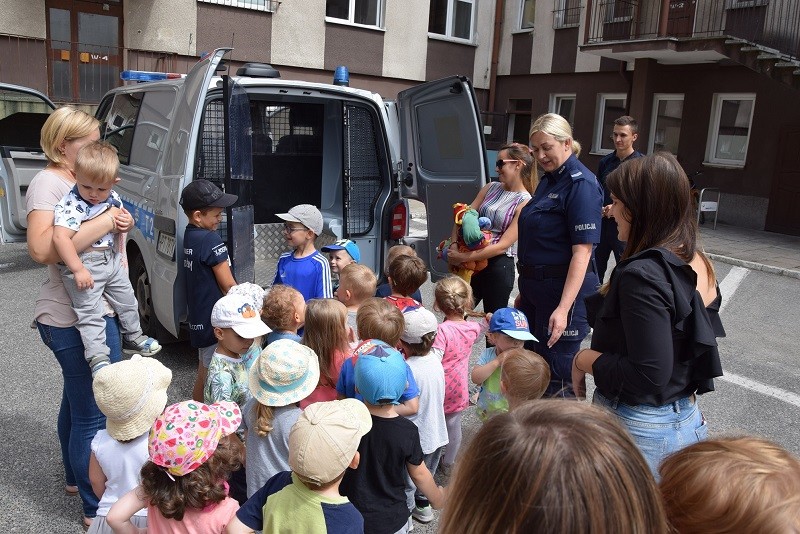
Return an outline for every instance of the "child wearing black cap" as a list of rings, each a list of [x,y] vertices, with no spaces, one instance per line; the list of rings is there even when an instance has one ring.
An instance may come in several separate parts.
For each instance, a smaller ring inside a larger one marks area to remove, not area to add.
[[[232,206],[238,199],[237,195],[226,194],[208,180],[199,179],[188,184],[182,192],[180,202],[189,221],[183,235],[184,256],[183,267],[188,290],[187,296],[189,331],[191,345],[198,349],[199,357],[198,371],[192,396],[195,401],[202,402],[204,398],[204,388],[210,363],[217,343],[211,323],[211,314],[214,304],[236,284],[230,267],[227,247],[217,232],[224,208]]]

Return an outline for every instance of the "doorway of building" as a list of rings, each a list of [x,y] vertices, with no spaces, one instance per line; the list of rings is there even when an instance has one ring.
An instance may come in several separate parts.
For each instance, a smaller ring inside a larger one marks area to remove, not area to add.
[[[49,92],[54,101],[96,104],[108,90],[119,85],[119,74],[122,67],[122,0],[95,1],[91,0],[46,0]]]
[[[778,153],[772,182],[772,186],[766,220],[765,230],[794,235],[800,235],[800,212],[797,208],[800,204],[800,152],[797,148],[800,144],[800,123],[782,127],[780,131],[778,145]]]
[[[672,0],[669,2],[668,23],[667,32],[670,37],[691,37],[693,32],[696,4],[696,0]]]

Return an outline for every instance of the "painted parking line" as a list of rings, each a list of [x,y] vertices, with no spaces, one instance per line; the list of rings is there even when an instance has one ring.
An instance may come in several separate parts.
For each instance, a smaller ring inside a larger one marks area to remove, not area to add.
[[[722,296],[722,302],[720,308],[720,313],[725,309],[731,298],[742,282],[751,271],[745,268],[737,266],[733,266],[723,280],[719,285]]]
[[[794,393],[783,389],[768,385],[750,378],[732,373],[728,371],[724,371],[724,375],[718,379],[728,382],[757,393],[777,399],[800,408],[800,395]],[[742,282],[750,272],[751,270],[734,265],[720,284],[720,291],[723,297],[722,303],[720,307],[721,314]]]
[[[724,371],[725,375],[719,378],[747,389],[782,401],[800,408],[800,395],[791,392],[783,389],[767,385],[740,375]]]

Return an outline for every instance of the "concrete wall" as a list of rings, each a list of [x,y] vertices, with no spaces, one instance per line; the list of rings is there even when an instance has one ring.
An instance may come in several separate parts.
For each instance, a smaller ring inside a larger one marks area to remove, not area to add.
[[[386,77],[401,78],[419,81],[425,81],[429,0],[413,0],[393,1],[389,0],[386,4],[385,21],[385,32],[383,44],[383,60],[382,75]],[[408,16],[412,12],[416,16]]]
[[[288,65],[316,69],[324,69],[325,61],[325,38],[326,32],[324,16],[326,8],[325,0],[302,0],[302,2],[290,1],[282,3],[272,18],[272,31],[271,54],[273,62],[278,65]]]
[[[45,0],[2,0],[2,16],[0,16],[0,33],[45,39],[46,37],[46,17]]]
[[[477,11],[475,20],[474,33],[474,38],[477,44],[474,57],[474,69],[471,77],[476,88],[488,89],[490,82],[490,75],[492,48],[494,36],[495,18],[495,1],[490,0],[488,1],[478,1],[474,4]]]
[[[124,4],[124,47],[146,50],[173,52],[188,55],[196,55],[198,51],[196,46],[197,42],[197,0],[171,0],[167,2],[160,0],[127,0]]]

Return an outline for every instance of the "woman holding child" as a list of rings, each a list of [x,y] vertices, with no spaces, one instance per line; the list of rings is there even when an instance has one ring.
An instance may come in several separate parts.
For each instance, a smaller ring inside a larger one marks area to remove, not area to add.
[[[707,424],[697,405],[697,395],[714,390],[713,378],[723,375],[715,337],[725,336],[718,314],[721,300],[712,265],[697,247],[697,232],[688,179],[676,159],[668,153],[657,153],[625,164],[608,176],[606,183],[612,198],[611,212],[618,225],[619,239],[627,242],[622,258],[598,296],[587,300],[594,329],[591,348],[577,352],[573,364],[573,378],[577,395],[585,396],[585,374],[592,374],[597,387],[593,401],[612,410],[627,427],[656,477],[658,466],[665,456],[708,435]]]
[[[459,252],[455,243],[458,227],[454,226],[452,237],[453,244],[448,252],[448,263],[455,265],[468,261],[488,260],[488,267],[472,275],[471,283],[475,306],[483,300],[483,308],[486,313],[491,313],[500,308],[507,307],[510,294],[514,284],[515,275],[514,260],[517,254],[517,224],[521,210],[530,198],[534,187],[532,171],[533,161],[528,147],[517,143],[502,146],[498,154],[496,165],[499,181],[491,182],[482,188],[469,207],[478,211],[479,216],[491,219],[492,242],[485,248],[470,252]]]
[[[61,367],[64,381],[57,426],[65,472],[67,495],[80,495],[83,503],[84,526],[88,526],[96,514],[98,499],[92,489],[88,474],[91,441],[97,431],[105,427],[105,418],[96,405],[92,389],[92,374],[84,355],[84,348],[75,323],[77,319],[55,264],[61,260],[53,246],[54,205],[75,185],[74,165],[79,150],[84,146],[99,139],[99,124],[96,119],[82,111],[66,106],[55,111],[46,121],[41,131],[41,144],[48,161],[48,166],[33,178],[26,194],[28,251],[33,260],[48,266],[48,277],[42,286],[35,307],[35,322],[43,341],[53,353]],[[82,251],[108,232],[127,232],[133,225],[133,218],[124,209],[110,208],[109,217],[101,216],[84,223],[72,239],[76,249]],[[112,314],[106,317],[106,337],[112,362],[119,361],[121,354],[119,327]]]

